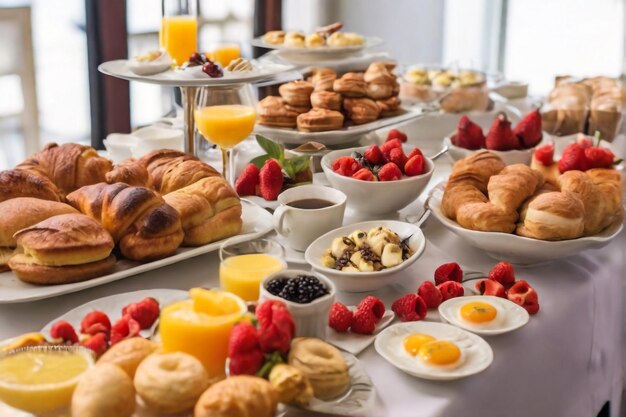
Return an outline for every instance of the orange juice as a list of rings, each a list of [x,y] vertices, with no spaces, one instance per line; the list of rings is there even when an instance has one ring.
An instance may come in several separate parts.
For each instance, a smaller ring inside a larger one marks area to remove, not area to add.
[[[166,26],[165,21],[166,23],[166,18],[162,16],[161,23],[161,24],[159,32],[159,48],[165,49],[166,45],[165,41],[166,35]]]
[[[203,107],[195,110],[194,114],[196,126],[202,135],[207,139],[223,148],[232,148],[247,137],[252,131],[254,127],[256,116],[254,108],[242,105],[218,105],[214,106]]]
[[[191,299],[175,303],[162,309],[159,324],[159,332],[164,352],[171,352],[180,351],[193,355],[201,361],[212,379],[222,379],[225,374],[225,363],[230,332],[234,324],[242,319],[247,311],[244,301],[235,295],[224,291],[193,288],[190,292]]]
[[[227,66],[231,61],[241,56],[241,52],[240,48],[238,44],[224,44],[216,46],[212,51],[210,51],[207,55],[212,61],[216,61],[223,67]]]
[[[271,274],[285,269],[285,266],[281,260],[273,256],[265,254],[245,254],[226,258],[220,264],[220,285],[223,290],[231,292],[237,295],[247,301],[256,301],[259,297],[259,287],[262,279]]]
[[[193,16],[184,15],[182,16],[163,17],[164,21],[162,25],[162,32],[164,32],[164,37],[165,48],[170,56],[175,62],[179,66],[189,59],[191,54],[197,51],[197,19]]]

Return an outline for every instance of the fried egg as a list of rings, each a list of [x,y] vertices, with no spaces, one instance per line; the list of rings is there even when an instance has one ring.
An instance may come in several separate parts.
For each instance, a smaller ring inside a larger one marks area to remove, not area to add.
[[[403,350],[409,355],[416,358],[419,365],[420,366],[442,369],[453,369],[457,367],[462,363],[463,359],[462,349],[458,345],[451,341],[445,340],[438,340],[434,337],[430,335],[418,333],[414,333],[405,337],[403,341]]]
[[[501,327],[506,313],[499,304],[483,301],[470,301],[457,306],[457,316],[461,322],[465,324],[468,328],[481,329],[479,330],[496,329]]]

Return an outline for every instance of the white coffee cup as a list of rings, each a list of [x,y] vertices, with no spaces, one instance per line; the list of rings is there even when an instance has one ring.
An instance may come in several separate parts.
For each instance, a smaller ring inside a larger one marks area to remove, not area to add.
[[[342,225],[347,198],[345,194],[338,190],[329,187],[317,185],[302,185],[284,191],[278,197],[279,206],[275,210],[273,216],[274,226],[277,232],[286,239],[290,247],[299,251],[303,251],[319,236]],[[301,203],[306,200],[323,200],[332,204],[322,208],[298,208],[288,205],[295,202]]]

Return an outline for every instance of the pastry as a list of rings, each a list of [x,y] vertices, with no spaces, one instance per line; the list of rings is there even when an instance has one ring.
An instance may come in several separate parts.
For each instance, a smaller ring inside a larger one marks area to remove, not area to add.
[[[190,154],[175,150],[169,149],[161,149],[148,153],[137,161],[147,169],[152,179],[153,184],[152,187],[157,191],[161,192],[161,185],[165,172],[174,166],[188,160],[198,160],[198,158]],[[186,183],[182,186],[188,185]]]
[[[264,34],[262,39],[264,43],[272,45],[279,45],[284,43],[285,39],[285,32],[281,30],[275,30],[273,31],[269,31]]]
[[[275,417],[278,401],[276,392],[268,381],[258,377],[243,375],[239,375],[228,378],[213,385],[202,394],[195,406],[194,417]]]
[[[304,338],[300,337],[292,340],[290,352],[289,351],[288,364],[302,371],[307,376],[313,388],[315,397],[322,400],[328,400],[337,397],[342,394],[348,389],[350,382],[350,378],[348,370],[348,366],[338,349],[319,339],[313,338]]]
[[[310,99],[313,108],[318,108],[331,110],[340,111],[342,106],[342,99],[341,94],[330,91],[316,91],[311,94]]]
[[[388,117],[396,115],[400,112],[400,107],[401,101],[397,96],[393,96],[383,100],[377,100],[375,101],[380,111],[380,117]]]
[[[279,93],[285,103],[295,106],[310,106],[310,96],[313,91],[313,85],[307,81],[300,80],[282,84],[279,88]]]
[[[152,187],[152,179],[146,167],[133,159],[130,159],[114,166],[112,170],[105,174],[106,183],[111,183],[122,182],[133,186]]]
[[[579,171],[567,171],[558,177],[558,183],[561,191],[567,193],[571,193],[580,199],[583,204],[584,210],[584,229],[583,233],[586,235],[593,235],[600,232],[608,225],[607,220],[611,215],[605,196],[600,189],[586,173]]]
[[[41,175],[27,171],[13,169],[0,172],[0,202],[19,197],[31,197],[44,200],[57,201],[62,201],[62,193],[50,179]]]
[[[367,96],[372,99],[377,100],[385,99],[390,97],[393,95],[394,87],[393,83],[367,83]]]
[[[109,184],[102,183],[83,187],[67,196],[69,203],[83,213],[99,221],[119,245],[122,255],[129,259],[142,262],[163,258],[172,255],[177,249],[183,240],[184,235],[179,214],[174,208],[170,206],[153,190],[143,187],[133,187],[123,183]]]
[[[317,48],[325,45],[325,38],[321,35],[318,33],[314,33],[307,35],[305,39],[305,46],[308,48]]]
[[[348,46],[356,46],[363,45],[365,42],[365,38],[362,36],[356,33],[352,32],[346,32],[348,33],[344,33],[344,41],[347,42]]]
[[[560,240],[576,238],[582,236],[584,228],[584,206],[580,200],[571,194],[560,192],[549,192],[542,193],[531,199],[525,214],[524,221],[517,226],[516,233],[522,236],[544,240]]]
[[[129,417],[134,413],[136,404],[135,393],[132,382],[128,375],[117,366],[107,363],[99,364],[82,374],[72,396],[71,407],[71,417]]]
[[[156,343],[141,337],[134,337],[123,340],[112,346],[98,359],[98,364],[108,363],[120,367],[123,371],[127,373],[130,378],[134,378],[136,370],[140,363],[148,356],[156,352],[159,347]]]
[[[620,173],[614,169],[595,168],[585,172],[591,179],[594,184],[598,187],[604,198],[607,218],[605,220],[604,224],[609,225],[614,221],[616,217],[621,217],[623,213],[622,200],[622,181]]]
[[[337,111],[322,109],[312,109],[311,111],[301,114],[297,117],[297,126],[298,130],[306,132],[318,132],[341,129],[343,126],[344,118],[343,114]]]
[[[230,61],[230,62],[224,69],[231,72],[245,72],[252,71],[254,67],[250,61],[244,58],[236,58]]]
[[[368,83],[385,84],[391,84],[396,82],[396,77],[391,72],[388,68],[386,62],[372,62],[368,67],[364,74],[364,81]]]
[[[82,281],[106,274],[114,268],[115,258],[111,253],[114,246],[113,240],[107,231],[96,221],[87,216],[80,214],[63,214],[51,217],[25,229],[18,231],[14,236],[17,241],[18,247],[17,253],[10,258],[9,266],[22,281],[35,284],[61,284]]]
[[[488,190],[489,201],[496,206],[507,212],[516,211],[526,199],[533,195],[538,188],[542,186],[544,182],[543,177],[538,171],[532,169],[528,166],[523,164],[514,164],[507,166],[497,174],[490,177],[487,190]]]
[[[158,150],[150,153],[141,158],[138,162],[145,166],[151,177],[153,182],[152,188],[162,194],[166,194],[192,184],[201,179],[220,175],[213,167],[188,154],[176,151],[166,150]]]
[[[293,404],[307,406],[313,395],[313,388],[310,383],[307,376],[300,370],[292,366],[284,364],[277,364],[272,369],[269,376],[269,382],[277,393],[279,402],[286,404]]]
[[[353,123],[358,125],[374,121],[380,116],[380,109],[377,104],[373,100],[366,98],[346,98],[344,101],[343,106],[347,116]]]
[[[363,78],[363,74],[350,72],[345,74],[340,78],[336,79],[333,84],[333,91],[340,93],[344,96],[347,97],[357,98],[366,96],[367,92],[367,85]]]
[[[329,68],[320,68],[314,70],[310,81],[314,87],[314,91],[333,91],[333,84],[337,77],[337,75],[335,71]]]
[[[134,385],[138,395],[149,409],[159,413],[178,413],[192,408],[200,396],[209,385],[209,377],[201,362],[191,355],[180,352],[157,354],[151,355],[141,362],[137,368],[134,378]]]
[[[288,104],[285,104],[285,108],[287,111],[296,113],[298,115],[310,111],[312,106],[311,107],[310,101],[307,105],[303,106],[296,106]]]
[[[457,113],[471,111],[484,111],[488,109],[490,105],[490,101],[488,95],[488,91],[485,85],[476,86],[459,88],[454,88],[449,91],[439,99],[439,105],[442,111],[450,113]]]
[[[283,128],[296,128],[296,120],[299,113],[291,109],[287,108],[282,98],[275,96],[267,96],[258,103],[258,123],[262,125]]]
[[[301,48],[305,47],[305,34],[298,32],[290,32],[285,35],[284,40],[284,45],[287,47],[297,48]]]

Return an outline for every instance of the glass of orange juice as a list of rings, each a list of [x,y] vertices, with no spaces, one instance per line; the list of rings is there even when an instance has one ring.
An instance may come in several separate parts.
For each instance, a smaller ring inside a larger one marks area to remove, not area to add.
[[[229,182],[234,183],[230,170],[230,152],[235,146],[246,138],[252,133],[256,119],[256,97],[250,84],[237,84],[233,85],[203,87],[197,92],[194,113],[195,124],[198,130],[206,140],[219,146],[222,153],[222,174]]]
[[[235,42],[222,42],[210,45],[208,53],[206,54],[211,60],[219,63],[222,68],[226,67],[231,61],[240,57],[241,55],[241,49],[239,44]]]
[[[177,66],[180,66],[189,59],[190,55],[197,51],[197,13],[195,0],[162,0],[162,18],[159,36],[161,46],[165,49]]]
[[[286,269],[287,265],[284,259],[286,250],[277,242],[269,239],[256,239],[237,243],[237,239],[229,239],[220,246],[220,287],[224,290],[235,294],[247,301],[258,301],[260,283],[266,276]]]

